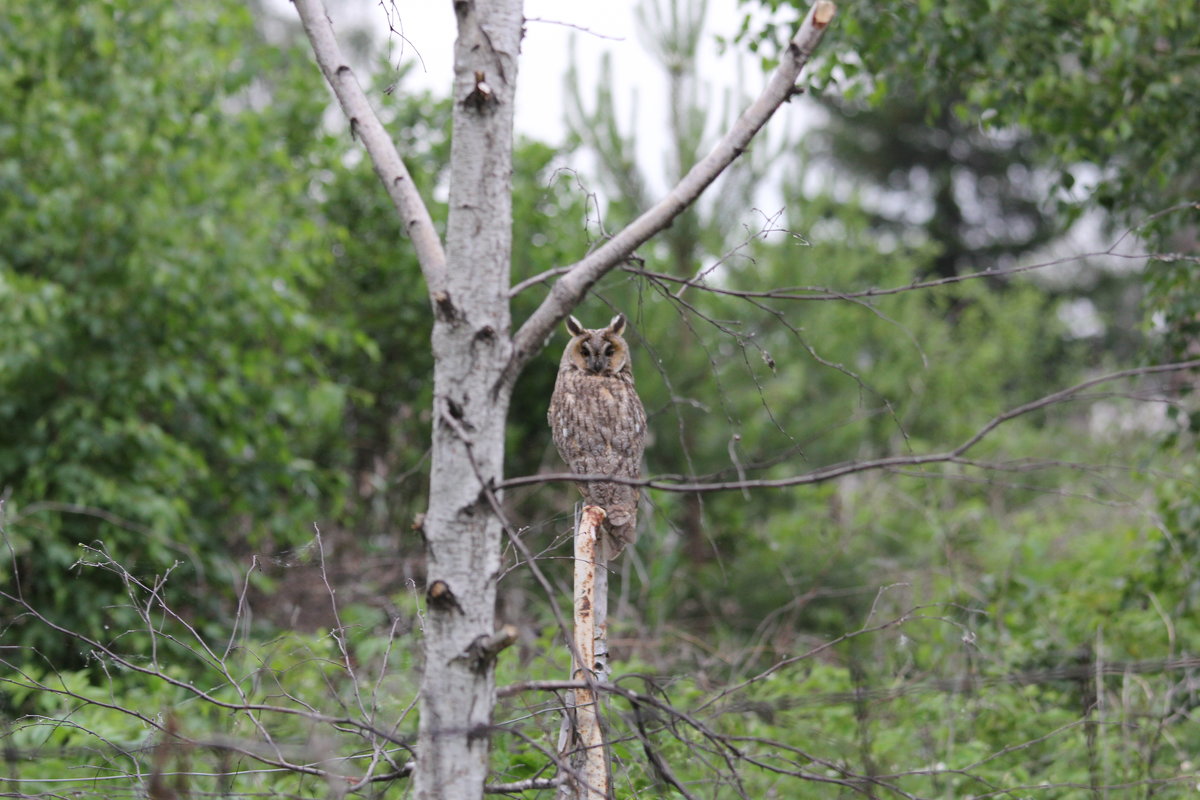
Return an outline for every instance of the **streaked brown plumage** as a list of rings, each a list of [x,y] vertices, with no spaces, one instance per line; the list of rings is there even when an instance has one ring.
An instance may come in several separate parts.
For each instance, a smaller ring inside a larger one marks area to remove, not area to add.
[[[634,385],[628,345],[622,336],[626,324],[625,317],[619,314],[603,329],[586,329],[572,316],[565,325],[572,337],[563,353],[548,415],[555,445],[571,472],[578,474],[600,474],[631,478],[640,478],[646,431],[646,414]],[[610,482],[594,481],[580,485],[586,503],[604,508],[607,514],[605,525],[607,558],[615,558],[625,546],[635,541],[639,491],[637,487]]]

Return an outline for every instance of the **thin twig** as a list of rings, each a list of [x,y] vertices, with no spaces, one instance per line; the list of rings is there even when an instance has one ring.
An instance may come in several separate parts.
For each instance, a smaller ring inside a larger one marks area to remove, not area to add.
[[[561,473],[546,473],[507,479],[500,485],[501,489],[550,482],[605,481],[676,493],[708,492],[763,488],[780,488],[821,483],[852,474],[882,469],[940,463],[970,463],[962,456],[1004,423],[1021,416],[1073,399],[1089,388],[1108,382],[1144,375],[1170,373],[1200,368],[1200,359],[1126,369],[1093,378],[1013,408],[992,418],[970,437],[951,450],[921,455],[895,456],[834,464],[799,475],[776,479],[755,479],[721,482],[697,482],[687,476],[666,476],[648,479],[633,479],[614,475]]]
[[[603,34],[599,33],[585,26],[564,21],[548,19],[536,17],[531,18],[526,17],[524,22],[529,23],[533,22],[561,26],[571,28],[598,38],[618,42],[625,41],[625,37]]]
[[[1186,260],[1200,260],[1200,257],[1166,253],[1118,254],[1109,250],[1072,255],[1037,263],[1007,268],[991,269],[923,281],[916,281],[898,286],[848,291],[841,291],[821,286],[780,288],[765,290],[736,290],[713,285],[709,283],[627,265],[622,268],[625,272],[661,281],[681,284],[685,287],[693,287],[713,293],[736,297],[802,301],[852,300],[881,297],[913,291],[928,289],[980,279],[1005,277],[1062,265],[1089,258],[1108,257],[1139,261],[1154,260],[1163,261]]]

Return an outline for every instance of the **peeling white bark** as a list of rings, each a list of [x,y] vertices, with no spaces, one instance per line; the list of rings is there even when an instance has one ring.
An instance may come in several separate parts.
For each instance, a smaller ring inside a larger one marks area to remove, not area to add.
[[[593,683],[601,677],[596,672],[604,666],[597,663],[597,645],[602,644],[606,654],[607,644],[601,633],[605,620],[598,615],[602,611],[606,614],[607,600],[600,593],[600,578],[604,573],[604,563],[597,563],[598,544],[605,513],[599,506],[584,506],[574,538],[574,614],[572,680]],[[600,694],[589,687],[574,689],[569,695],[563,734],[559,747],[560,760],[573,769],[559,785],[558,800],[602,800],[609,795],[607,746],[603,736],[600,714]],[[607,592],[607,581],[602,589]]]
[[[474,800],[482,795],[487,771],[495,688],[493,664],[465,655],[477,638],[494,634],[496,582],[500,566],[501,524],[487,500],[484,487],[499,484],[503,476],[504,434],[509,402],[509,386],[493,391],[510,356],[508,287],[510,283],[512,123],[522,19],[520,0],[458,0],[454,3],[459,33],[456,47],[446,276],[442,290],[432,290],[435,315],[433,334],[435,408],[429,508],[425,518],[428,582],[444,581],[458,602],[428,608],[425,631],[425,670],[422,678],[415,797],[419,800]]]

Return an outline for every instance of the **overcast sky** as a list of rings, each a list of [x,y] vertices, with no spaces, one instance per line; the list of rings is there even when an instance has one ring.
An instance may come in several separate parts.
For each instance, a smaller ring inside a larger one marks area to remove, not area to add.
[[[563,106],[564,80],[572,41],[587,98],[598,80],[599,61],[605,52],[612,53],[614,73],[613,95],[617,102],[623,130],[629,130],[636,88],[639,151],[643,165],[660,163],[666,146],[665,77],[647,53],[636,31],[634,9],[639,0],[610,0],[602,3],[525,0],[525,17],[530,20],[522,46],[516,115],[517,131],[556,145],[565,137]],[[340,0],[330,3],[335,22],[355,20],[385,34],[388,29],[388,12],[392,12],[392,24],[402,29],[406,42],[393,37],[391,45],[394,60],[414,62],[413,82],[442,94],[450,89],[452,74],[452,52],[455,30],[451,0],[397,0],[383,4],[370,0]],[[702,44],[701,79],[711,87],[714,104],[738,76],[733,54],[719,55],[715,35],[733,36],[745,11],[739,11],[736,0],[709,0],[706,32]],[[756,94],[766,80],[756,65],[746,60],[743,90]],[[664,189],[656,170],[648,170],[652,188]]]

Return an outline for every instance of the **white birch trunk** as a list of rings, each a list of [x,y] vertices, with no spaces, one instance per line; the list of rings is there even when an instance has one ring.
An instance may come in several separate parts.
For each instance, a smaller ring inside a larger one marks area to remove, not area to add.
[[[460,33],[456,42],[451,180],[445,291],[433,295],[435,318],[433,334],[435,408],[429,509],[424,522],[428,556],[427,585],[445,592],[439,599],[431,593],[425,628],[425,668],[422,682],[415,795],[420,800],[475,800],[481,797],[487,772],[494,685],[493,663],[472,657],[472,643],[495,632],[494,612],[502,529],[480,482],[497,485],[503,478],[504,436],[511,384],[498,382],[510,355],[508,290],[510,285],[512,119],[522,21],[521,0],[459,0],[454,4]]]

